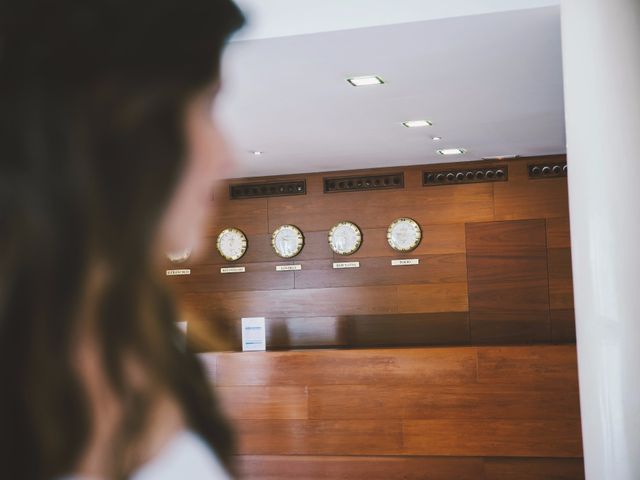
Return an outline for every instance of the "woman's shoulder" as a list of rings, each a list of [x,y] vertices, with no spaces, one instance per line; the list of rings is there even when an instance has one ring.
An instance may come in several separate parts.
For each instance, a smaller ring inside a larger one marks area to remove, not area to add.
[[[180,432],[161,450],[159,454],[142,467],[133,475],[132,480],[170,480],[187,478],[194,480],[229,480],[230,478],[214,453],[201,437],[189,429]]]
[[[214,453],[201,437],[189,430],[183,430],[175,435],[157,455],[137,470],[130,480],[180,480],[184,479],[195,480],[230,480],[230,478]],[[93,477],[73,476],[60,477],[56,480],[98,480]]]

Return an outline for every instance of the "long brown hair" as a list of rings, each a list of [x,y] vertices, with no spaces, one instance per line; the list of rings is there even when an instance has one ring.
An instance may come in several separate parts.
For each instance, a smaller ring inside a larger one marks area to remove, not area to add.
[[[173,301],[155,272],[152,256],[160,222],[182,171],[185,153],[184,110],[188,100],[217,79],[221,52],[227,37],[243,23],[242,15],[230,0],[163,0],[151,2],[136,0],[0,0],[0,387],[0,466],[4,479],[48,479],[72,471],[92,429],[86,393],[71,354],[90,299],[97,344],[108,381],[128,413],[120,433],[124,443],[134,441],[145,419],[145,397],[128,385],[123,364],[123,354],[133,353],[163,387],[179,401],[189,423],[228,465],[231,453],[231,432],[218,412],[198,361],[180,348]],[[104,273],[99,290],[90,292],[97,270]]]

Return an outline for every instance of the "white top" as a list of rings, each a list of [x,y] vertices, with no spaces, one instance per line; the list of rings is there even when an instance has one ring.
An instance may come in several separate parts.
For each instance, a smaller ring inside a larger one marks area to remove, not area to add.
[[[189,430],[184,430],[176,435],[162,450],[159,454],[133,474],[130,480],[232,480],[222,466],[216,456],[200,436]],[[85,477],[70,476],[59,480],[92,480]]]

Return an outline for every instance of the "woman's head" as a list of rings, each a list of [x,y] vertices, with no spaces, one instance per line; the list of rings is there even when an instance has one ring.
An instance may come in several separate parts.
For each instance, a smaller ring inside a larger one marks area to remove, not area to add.
[[[0,306],[0,381],[11,388],[0,400],[0,451],[9,476],[14,466],[20,478],[43,478],[71,468],[91,428],[86,398],[73,353],[79,338],[89,334],[95,341],[110,384],[123,402],[142,393],[129,390],[122,356],[134,356],[159,384],[173,393],[183,405],[190,423],[215,421],[197,368],[174,348],[172,325],[174,316],[169,299],[153,273],[157,252],[195,247],[214,180],[226,161],[223,144],[212,121],[210,107],[218,87],[220,54],[227,36],[242,24],[242,16],[230,0],[180,0],[153,2],[105,0],[0,0]],[[209,426],[200,431],[213,445],[218,441]],[[28,450],[30,459],[20,462]]]

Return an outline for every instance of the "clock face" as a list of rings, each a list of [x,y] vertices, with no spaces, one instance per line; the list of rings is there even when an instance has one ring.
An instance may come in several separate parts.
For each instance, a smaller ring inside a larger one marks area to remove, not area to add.
[[[185,261],[190,257],[191,251],[190,249],[185,249],[185,250],[177,252],[170,252],[166,254],[167,257],[171,262],[176,263],[181,263]]]
[[[342,255],[350,255],[356,252],[359,248],[362,242],[362,235],[360,230],[356,224],[346,221],[338,223],[331,228],[328,237],[328,241],[331,249],[336,253]]]
[[[273,232],[272,237],[272,245],[276,254],[283,258],[290,258],[295,256],[300,253],[304,245],[304,237],[300,229],[293,225],[282,225]]]
[[[235,228],[227,228],[218,235],[216,247],[218,251],[223,258],[229,261],[235,261],[241,258],[245,253],[247,249],[247,239],[243,232]]]
[[[387,231],[387,237],[389,244],[394,250],[402,252],[407,252],[416,248],[420,242],[422,233],[419,225],[413,220],[409,218],[399,218],[392,222]]]

